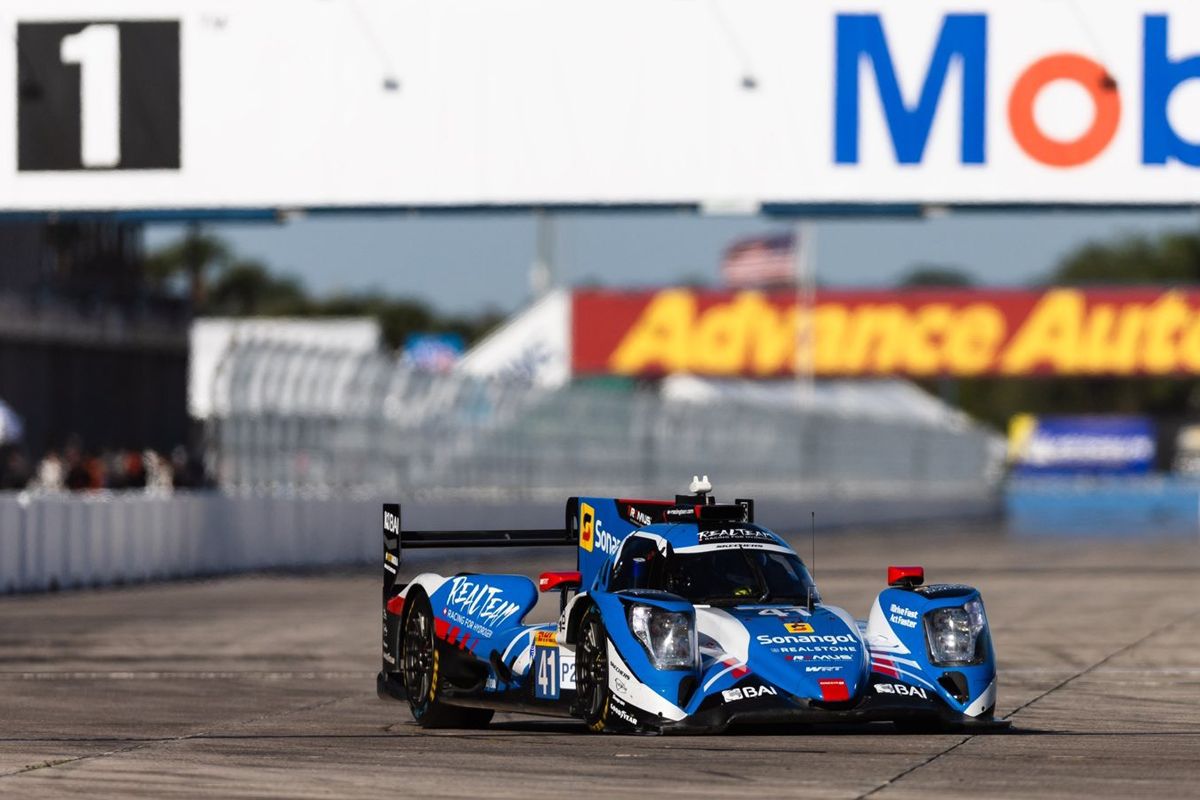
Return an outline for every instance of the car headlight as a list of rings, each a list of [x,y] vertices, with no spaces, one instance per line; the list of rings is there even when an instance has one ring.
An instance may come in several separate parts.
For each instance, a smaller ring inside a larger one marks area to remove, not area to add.
[[[629,605],[628,618],[631,631],[642,644],[656,669],[690,669],[695,665],[696,634],[692,615],[685,612],[671,611],[656,607],[638,604]]]
[[[980,638],[987,626],[982,602],[977,598],[960,607],[939,608],[925,613],[925,628],[933,663],[940,666],[975,664],[983,659],[978,645]]]

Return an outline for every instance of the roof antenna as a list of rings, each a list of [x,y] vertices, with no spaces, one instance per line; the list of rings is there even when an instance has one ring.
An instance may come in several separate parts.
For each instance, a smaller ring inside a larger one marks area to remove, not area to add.
[[[815,510],[810,512],[811,549],[812,553],[809,570],[811,579],[808,589],[808,607],[811,613],[813,607],[812,600],[813,584],[815,584],[815,556],[816,550],[815,527]]]
[[[703,479],[699,476],[694,475],[689,487],[690,493],[702,499],[709,493],[711,493],[713,488],[708,476],[704,474]]]

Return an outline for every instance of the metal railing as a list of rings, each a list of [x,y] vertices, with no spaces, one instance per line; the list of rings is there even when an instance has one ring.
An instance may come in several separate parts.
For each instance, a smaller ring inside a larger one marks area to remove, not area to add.
[[[956,496],[991,493],[999,477],[998,437],[948,409],[943,413],[909,413],[884,392],[872,408],[870,387],[860,385],[855,404],[842,402],[837,393],[815,393],[813,401],[784,405],[725,399],[703,403],[669,399],[653,387],[600,381],[547,390],[531,384],[416,371],[387,355],[260,343],[234,344],[223,359],[215,385],[209,435],[215,473],[226,489],[355,491],[406,498],[435,496],[547,498],[579,493],[674,493],[691,474],[709,473],[723,495],[741,490],[759,496]]]

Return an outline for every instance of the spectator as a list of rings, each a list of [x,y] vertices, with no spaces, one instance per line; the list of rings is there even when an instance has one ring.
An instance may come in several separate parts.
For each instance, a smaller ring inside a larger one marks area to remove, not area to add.
[[[143,454],[143,459],[146,469],[146,487],[148,491],[163,492],[170,492],[173,488],[173,478],[171,466],[162,456],[150,449],[146,449]]]
[[[3,463],[0,463],[0,490],[24,489],[29,482],[31,476],[29,466],[23,454],[16,448],[11,448],[3,458]]]
[[[63,462],[56,451],[50,450],[41,460],[37,469],[35,488],[47,491],[62,491],[65,487],[65,467]]]
[[[64,478],[66,488],[71,491],[82,491],[90,488],[92,477],[86,466],[82,450],[77,441],[73,441],[67,445],[64,455]]]
[[[101,458],[89,454],[83,461],[83,466],[88,477],[87,484],[85,488],[89,490],[99,490],[106,487],[106,472],[105,465]]]
[[[145,489],[147,481],[142,455],[135,451],[128,451],[124,456],[124,471],[125,477],[124,488],[133,489]]]

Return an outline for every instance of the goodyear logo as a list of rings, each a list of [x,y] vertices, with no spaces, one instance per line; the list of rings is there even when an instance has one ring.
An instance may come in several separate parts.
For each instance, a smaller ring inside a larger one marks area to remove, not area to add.
[[[813,633],[814,630],[811,624],[800,622],[784,622],[784,627],[788,633],[797,634],[806,634]]]
[[[557,647],[556,631],[546,631],[542,630],[535,633],[535,646],[544,647]]]
[[[579,511],[580,529],[580,547],[588,552],[593,552],[594,540],[595,510],[590,504],[581,502]]]

